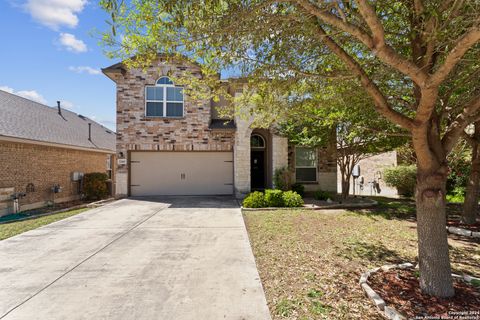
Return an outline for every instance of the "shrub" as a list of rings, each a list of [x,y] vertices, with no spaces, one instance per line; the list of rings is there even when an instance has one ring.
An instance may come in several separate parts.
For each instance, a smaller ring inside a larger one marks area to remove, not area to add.
[[[416,181],[416,167],[413,165],[404,166],[406,165],[400,165],[400,166],[384,169],[384,178],[385,182],[388,186],[397,188],[399,194],[408,197],[414,196]]]
[[[284,205],[283,199],[282,194],[283,196],[283,192],[282,190],[274,189],[269,189],[265,190],[265,201],[267,202],[267,206],[272,207],[283,207]]]
[[[291,190],[297,193],[303,198],[305,194],[305,189],[304,185],[303,185],[299,183],[296,183],[291,186]]]
[[[289,185],[290,183],[289,178],[289,174],[288,170],[284,167],[283,168],[275,169],[273,180],[273,182],[275,189],[279,189],[285,191],[289,189]]]
[[[262,192],[257,191],[250,193],[243,201],[243,207],[248,208],[262,208],[267,206],[267,204],[265,200],[265,196]]]
[[[82,190],[87,200],[97,200],[102,199],[108,196],[109,192],[107,184],[108,177],[106,173],[95,172],[93,173],[88,173],[84,174],[83,179],[83,188]]]
[[[283,192],[282,199],[283,197],[284,206],[287,207],[299,207],[303,206],[304,202],[302,198],[297,192],[293,191],[285,191],[287,192]]]
[[[465,200],[465,192],[466,192],[465,188],[460,186],[461,187],[458,187],[454,188],[454,190],[448,194],[447,193],[446,199],[448,202],[457,203],[463,203]]]
[[[318,189],[320,190],[315,191],[314,196],[315,199],[318,200],[326,201],[326,200],[334,198],[333,197],[333,195],[329,192],[325,191]]]

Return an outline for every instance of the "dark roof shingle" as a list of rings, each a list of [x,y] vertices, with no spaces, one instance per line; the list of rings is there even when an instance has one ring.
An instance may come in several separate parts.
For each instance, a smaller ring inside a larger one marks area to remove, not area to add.
[[[88,118],[62,108],[60,116],[57,108],[50,107],[4,91],[0,90],[0,135],[16,138],[32,140],[85,148],[109,150],[114,151],[116,138],[115,133],[96,122]],[[91,141],[88,140],[88,123],[91,123]]]

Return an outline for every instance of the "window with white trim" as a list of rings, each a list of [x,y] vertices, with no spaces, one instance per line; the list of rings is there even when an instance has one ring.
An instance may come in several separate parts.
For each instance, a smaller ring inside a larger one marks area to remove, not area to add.
[[[174,118],[183,117],[184,111],[184,101],[183,88],[175,85],[171,79],[167,77],[162,77],[156,81],[156,86],[146,86],[145,91],[145,115],[148,117],[172,117]]]
[[[296,175],[296,182],[317,182],[317,153],[315,148],[300,147],[296,147],[295,157]]]

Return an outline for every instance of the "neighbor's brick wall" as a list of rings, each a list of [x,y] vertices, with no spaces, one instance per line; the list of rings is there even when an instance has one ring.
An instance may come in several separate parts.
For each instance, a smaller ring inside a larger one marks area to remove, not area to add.
[[[210,101],[203,102],[193,101],[185,94],[184,101],[184,117],[179,119],[173,118],[146,118],[145,113],[145,85],[153,85],[162,76],[172,76],[180,78],[187,72],[197,77],[201,77],[200,67],[192,64],[178,64],[166,63],[162,58],[145,70],[131,69],[122,74],[114,75],[117,86],[117,156],[121,151],[126,158],[128,150],[160,150],[183,151],[232,151],[234,142],[234,131],[213,131],[208,128],[211,118],[211,105]],[[127,175],[128,169],[127,165],[117,165],[117,195],[127,194]]]
[[[59,199],[78,196],[78,182],[71,182],[71,172],[78,171],[85,173],[94,172],[106,172],[106,166],[107,154],[103,153],[77,150],[30,144],[7,142],[0,142],[0,162],[2,170],[0,170],[0,189],[14,187],[15,192],[25,192],[28,184],[33,183],[35,191],[27,194],[27,196],[20,201],[20,205],[24,205],[36,203],[42,203],[54,199],[50,188],[55,184],[59,184],[64,189],[54,197]]]

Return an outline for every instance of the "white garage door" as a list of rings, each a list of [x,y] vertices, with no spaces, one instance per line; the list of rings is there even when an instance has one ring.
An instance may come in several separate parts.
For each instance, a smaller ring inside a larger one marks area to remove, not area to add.
[[[130,191],[132,196],[169,195],[233,195],[233,152],[132,152],[130,164],[131,168]]]

